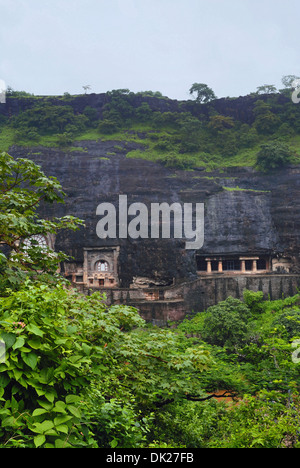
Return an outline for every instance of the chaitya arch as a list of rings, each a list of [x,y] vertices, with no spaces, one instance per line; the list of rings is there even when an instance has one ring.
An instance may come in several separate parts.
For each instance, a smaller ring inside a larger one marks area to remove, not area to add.
[[[46,239],[43,235],[35,234],[37,235],[33,235],[25,239],[24,240],[22,243],[25,251],[33,247],[39,247],[45,251],[46,251],[48,246],[47,243]]]
[[[109,270],[109,265],[107,261],[105,260],[100,260],[95,263],[95,271],[100,273],[103,272],[108,272]]]

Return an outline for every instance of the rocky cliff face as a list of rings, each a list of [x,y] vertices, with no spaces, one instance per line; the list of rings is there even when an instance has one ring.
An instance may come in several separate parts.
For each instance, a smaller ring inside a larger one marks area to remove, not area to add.
[[[300,167],[291,167],[266,175],[249,168],[234,168],[221,172],[182,171],[167,168],[153,162],[125,158],[128,152],[139,147],[136,143],[110,141],[102,142],[85,141],[78,143],[78,151],[71,152],[40,147],[30,149],[11,147],[10,154],[16,157],[27,157],[41,165],[46,174],[56,176],[67,194],[65,204],[42,210],[44,216],[60,216],[71,214],[85,220],[86,228],[75,233],[63,232],[56,238],[56,247],[73,256],[77,262],[83,262],[83,247],[120,246],[119,267],[120,286],[129,287],[135,276],[151,278],[154,284],[168,285],[175,281],[194,279],[197,275],[196,251],[186,250],[184,239],[99,239],[95,232],[99,217],[95,215],[99,203],[108,202],[118,207],[119,194],[128,196],[128,204],[135,202],[144,203],[147,207],[152,203],[205,203],[205,239],[203,247],[198,254],[251,254],[263,253],[278,254],[290,257],[293,263],[292,272],[299,272],[300,216]]]

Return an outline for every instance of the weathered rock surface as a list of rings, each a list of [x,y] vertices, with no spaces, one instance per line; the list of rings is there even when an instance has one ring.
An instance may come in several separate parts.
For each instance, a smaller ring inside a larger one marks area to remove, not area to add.
[[[10,154],[16,157],[27,157],[41,165],[46,174],[56,176],[62,185],[67,195],[65,203],[51,208],[43,209],[44,216],[60,216],[71,214],[85,220],[86,228],[75,233],[63,232],[56,238],[56,248],[63,250],[79,262],[83,262],[83,248],[120,245],[119,268],[120,286],[129,287],[135,277],[153,279],[153,284],[170,285],[175,281],[192,280],[197,277],[195,251],[185,249],[185,241],[180,239],[99,239],[96,234],[96,226],[99,218],[96,214],[96,207],[103,202],[109,202],[118,207],[119,194],[128,196],[128,204],[140,202],[149,206],[153,202],[205,203],[205,241],[200,253],[215,254],[225,253],[248,254],[259,253],[282,254],[293,259],[292,272],[299,273],[300,213],[300,167],[291,167],[266,175],[249,168],[234,168],[219,172],[184,171],[169,169],[153,162],[137,159],[126,159],[128,151],[138,148],[138,144],[118,141],[85,141],[78,144],[78,151],[71,152],[41,147],[27,149],[16,147],[10,148]]]

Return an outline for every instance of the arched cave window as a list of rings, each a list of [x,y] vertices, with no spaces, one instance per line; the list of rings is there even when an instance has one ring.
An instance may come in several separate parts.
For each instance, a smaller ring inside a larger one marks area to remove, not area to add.
[[[95,268],[96,272],[108,272],[109,270],[109,266],[108,262],[104,261],[105,260],[100,260],[95,264]]]
[[[30,248],[34,247],[38,247],[45,251],[47,250],[47,243],[45,237],[42,235],[33,235],[24,240],[23,243],[24,250],[28,250]]]

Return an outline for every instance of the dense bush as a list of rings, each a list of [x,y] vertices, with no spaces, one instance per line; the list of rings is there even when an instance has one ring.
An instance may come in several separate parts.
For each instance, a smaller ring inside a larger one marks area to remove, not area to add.
[[[32,108],[22,112],[17,116],[13,116],[11,124],[12,126],[24,135],[33,129],[41,135],[54,134],[61,134],[65,132],[75,133],[83,131],[86,127],[88,119],[84,114],[79,115],[75,115],[72,106],[61,106],[53,105],[44,103],[43,105],[38,105]]]
[[[284,329],[287,335],[287,337],[291,339],[295,337],[300,337],[300,310],[298,309],[291,309],[285,311],[275,319],[273,323],[274,327],[276,326],[280,326],[281,325]]]
[[[82,313],[75,297],[60,287],[50,291],[46,285],[37,286],[26,282],[24,286],[19,292],[11,293],[9,297],[0,299],[1,339],[6,344],[6,358],[0,366],[1,417],[0,440],[3,447],[54,447],[95,445],[87,431],[83,430],[79,396],[88,384],[93,362],[91,356],[92,349],[87,343],[84,330],[84,325],[81,321]],[[73,317],[69,318],[71,308]]]
[[[285,166],[290,163],[292,158],[293,154],[290,148],[286,144],[275,142],[271,142],[261,145],[261,148],[257,155],[257,159],[256,164],[259,168],[265,171],[281,168]]]
[[[54,287],[27,282],[17,291],[0,299],[0,317],[1,329],[0,338],[6,347],[5,361],[0,365],[0,445],[7,447],[87,447],[136,447],[146,443],[146,437],[153,415],[161,406],[190,397],[196,399],[205,395],[199,386],[199,375],[210,366],[209,353],[199,346],[190,347],[187,339],[165,330],[153,330],[149,333],[143,328],[145,324],[135,309],[125,306],[114,306],[108,310],[99,294],[86,297],[58,285]]]
[[[224,301],[215,306],[210,307],[207,311],[203,325],[202,336],[204,340],[211,344],[219,346],[225,346],[231,348],[242,344],[245,340],[249,332],[249,328],[247,322],[251,314],[249,308],[243,303],[240,300],[229,297]]]

